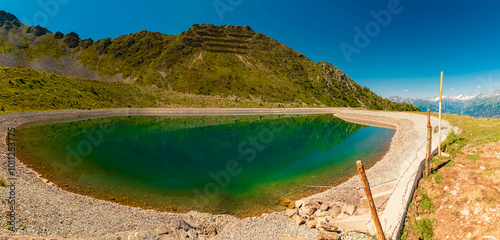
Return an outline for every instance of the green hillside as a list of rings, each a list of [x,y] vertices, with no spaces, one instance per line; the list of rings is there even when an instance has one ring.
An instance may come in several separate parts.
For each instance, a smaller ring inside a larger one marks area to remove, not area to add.
[[[43,73],[29,69],[0,67],[0,114],[8,112],[44,110],[79,109],[129,108],[139,108],[162,107],[177,108],[181,107],[190,108],[196,107],[205,108],[228,107],[248,108],[269,107],[297,107],[297,104],[287,103],[276,103],[260,102],[235,98],[224,98],[217,96],[206,96],[169,91],[155,87],[138,85],[129,83],[111,82],[70,77],[55,74]]]
[[[65,35],[59,32],[53,33],[41,27],[33,27],[22,24],[13,15],[0,11],[0,53],[12,60],[4,60],[3,66],[29,67],[44,72],[54,72],[68,76],[118,81],[129,83],[138,88],[149,87],[183,93],[244,100],[252,102],[289,104],[299,106],[355,107],[360,108],[398,110],[419,110],[408,104],[394,103],[375,94],[368,89],[357,84],[339,69],[326,62],[316,63],[296,51],[261,33],[257,33],[247,26],[234,26],[194,25],[186,31],[177,35],[166,35],[161,33],[142,31],[121,36],[114,39],[103,39],[96,41],[89,39],[81,40],[77,34],[72,32]]]

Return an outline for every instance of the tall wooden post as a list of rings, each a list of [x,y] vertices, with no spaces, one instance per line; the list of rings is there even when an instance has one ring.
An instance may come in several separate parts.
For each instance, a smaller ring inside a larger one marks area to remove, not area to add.
[[[442,98],[443,80],[443,72],[441,72],[440,89],[439,106],[439,126],[438,135],[439,135],[438,155],[441,156],[441,120],[442,102]]]
[[[365,172],[363,165],[361,161],[357,161],[356,165],[357,165],[358,172],[359,174],[364,187],[365,192],[370,208],[372,217],[374,221],[375,226],[377,230],[378,234],[380,240],[385,240],[385,236],[381,225],[380,222],[374,202],[369,185]]]
[[[430,158],[431,152],[432,134],[432,130],[430,114],[430,110],[428,108],[427,113],[427,149],[426,154],[425,165],[424,176],[427,177],[429,172],[430,167]]]

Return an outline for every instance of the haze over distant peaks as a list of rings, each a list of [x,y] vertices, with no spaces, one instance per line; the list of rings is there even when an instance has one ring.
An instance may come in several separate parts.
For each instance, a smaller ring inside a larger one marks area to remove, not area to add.
[[[464,94],[455,96],[443,96],[442,105],[442,112],[444,113],[457,114],[478,117],[493,117],[497,118],[500,117],[500,90],[488,93],[484,93],[479,95],[468,95]],[[422,111],[427,111],[428,108],[433,112],[437,112],[439,109],[439,97],[425,98],[404,98],[396,96],[392,96],[388,99],[395,102],[412,104],[417,107]]]

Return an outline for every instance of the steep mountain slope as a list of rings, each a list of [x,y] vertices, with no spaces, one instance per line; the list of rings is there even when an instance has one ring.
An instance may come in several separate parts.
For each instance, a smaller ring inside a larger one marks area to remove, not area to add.
[[[72,32],[65,35],[59,32],[54,34],[44,28],[27,26],[19,22],[13,15],[0,11],[0,65],[31,68],[43,72],[56,72],[67,76],[132,83],[192,94],[232,97],[268,102],[297,103],[306,106],[359,107],[373,109],[404,110],[417,110],[409,104],[396,104],[381,97],[354,82],[341,70],[326,62],[316,63],[290,48],[261,33],[257,33],[247,26],[234,26],[194,25],[186,31],[177,35],[167,35],[154,32],[142,31],[121,36],[114,39],[107,38],[96,41],[91,39],[81,40],[77,34]]]

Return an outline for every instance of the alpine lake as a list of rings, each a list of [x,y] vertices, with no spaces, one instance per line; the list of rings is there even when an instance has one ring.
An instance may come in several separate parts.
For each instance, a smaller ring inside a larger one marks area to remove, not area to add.
[[[297,200],[329,189],[321,186],[336,186],[357,174],[356,161],[361,159],[366,167],[372,166],[381,159],[388,149],[395,130],[350,123],[335,117],[331,114],[305,115],[199,116],[124,116],[27,124],[16,129],[18,159],[61,188],[79,194],[126,205],[169,212],[187,212],[192,210],[217,214],[228,214],[240,217],[258,216],[262,214],[286,209],[286,199]]]

